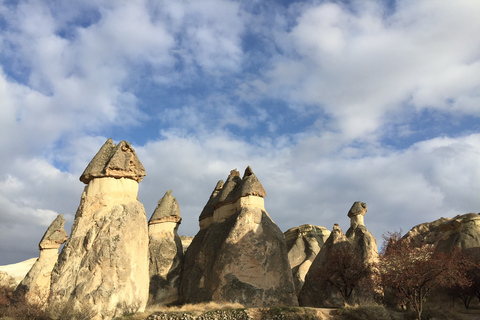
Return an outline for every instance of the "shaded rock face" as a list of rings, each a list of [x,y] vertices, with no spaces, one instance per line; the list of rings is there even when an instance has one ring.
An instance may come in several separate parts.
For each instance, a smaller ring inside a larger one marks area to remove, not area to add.
[[[263,198],[265,191],[249,166],[241,180],[238,171],[233,170],[221,189],[216,188],[206,206],[214,210],[207,215],[211,218],[210,223],[204,224],[191,243],[185,254],[184,271],[180,288],[180,295],[182,303],[195,303],[211,301],[240,303],[245,306],[258,307],[281,305],[297,305],[284,235],[272,220],[264,209]]]
[[[328,290],[324,290],[322,284],[318,282],[325,270],[328,257],[331,255],[331,252],[339,251],[345,248],[351,249],[351,244],[337,223],[335,224],[329,237],[328,237],[319,253],[313,262],[305,278],[305,282],[299,294],[298,298],[300,306],[321,307],[335,305],[335,302],[331,302],[328,300],[332,300],[332,293]]]
[[[289,262],[292,269],[293,278],[297,296],[304,284],[306,274],[324,243],[330,235],[330,231],[323,227],[306,224],[298,227],[291,228],[284,233],[287,245]]]
[[[84,190],[79,207],[76,213],[71,235],[60,254],[52,273],[51,295],[48,303],[72,303],[74,309],[89,307],[96,313],[96,319],[110,319],[128,312],[142,311],[146,305],[148,297],[149,276],[148,255],[148,235],[146,215],[143,205],[137,200],[139,172],[132,175],[132,165],[140,168],[139,162],[129,144],[125,142],[113,147],[114,152],[112,157],[109,139],[86,169],[91,173],[82,176],[88,183]],[[113,159],[128,159],[129,166],[122,169],[120,165],[115,167],[115,177],[96,177],[96,168],[107,168]],[[127,178],[122,177],[122,171]]]
[[[453,218],[441,218],[432,222],[420,224],[412,228],[403,238],[408,238],[412,240],[415,246],[429,245],[434,246],[438,251],[448,252],[455,248],[470,252],[474,254],[480,259],[480,214],[474,213],[466,213],[468,214],[458,215]]]
[[[27,303],[37,306],[41,308],[45,308],[47,303],[48,297],[50,292],[51,276],[52,271],[57,261],[59,247],[69,238],[64,228],[65,220],[61,214],[51,223],[51,224],[39,243],[40,255],[27,274],[17,287],[14,294],[18,298],[24,297]]]
[[[160,199],[156,208],[149,222],[149,266],[150,286],[149,290],[151,303],[163,305],[173,303],[178,300],[178,291],[182,271],[183,255],[182,243],[177,231],[181,218],[179,207],[177,201],[172,195],[170,190]]]

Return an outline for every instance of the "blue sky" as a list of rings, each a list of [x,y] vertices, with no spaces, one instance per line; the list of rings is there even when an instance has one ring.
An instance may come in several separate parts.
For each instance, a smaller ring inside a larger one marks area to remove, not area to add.
[[[171,188],[184,217],[178,233],[194,236],[198,229],[198,217],[218,179],[225,179],[232,168],[242,171],[250,164],[266,190],[265,208],[282,230],[308,223],[330,228],[337,222],[345,232],[349,226],[348,211],[354,201],[365,201],[369,209],[364,222],[380,242],[381,233],[402,228],[405,232],[418,223],[480,210],[480,3],[476,1],[367,1],[106,1],[0,1],[0,158],[0,265],[21,261],[38,255],[37,245],[49,223],[61,212],[66,217],[68,233],[84,186],[77,178],[107,138],[131,141],[148,174],[140,186],[139,196],[149,219],[159,199]]]

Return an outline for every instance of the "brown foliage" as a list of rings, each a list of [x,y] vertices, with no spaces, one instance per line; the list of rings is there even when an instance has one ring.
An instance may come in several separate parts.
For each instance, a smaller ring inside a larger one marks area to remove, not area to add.
[[[325,264],[323,272],[318,274],[318,278],[316,280],[320,287],[324,288],[327,290],[332,289],[340,294],[345,304],[346,303],[350,303],[351,298],[356,288],[362,287],[364,289],[372,287],[372,281],[371,280],[374,274],[374,269],[371,265],[364,262],[347,241],[344,244],[337,246],[326,255]]]
[[[395,291],[401,303],[407,305],[416,312],[418,319],[420,319],[423,311],[423,303],[432,289],[440,287],[451,287],[455,285],[464,286],[469,285],[469,280],[466,273],[468,264],[465,260],[463,256],[457,249],[449,253],[435,252],[434,247],[430,246],[414,247],[409,239],[401,239],[398,233],[391,233],[389,238],[384,236],[384,240],[388,242],[381,257],[380,264],[381,282],[384,287]]]

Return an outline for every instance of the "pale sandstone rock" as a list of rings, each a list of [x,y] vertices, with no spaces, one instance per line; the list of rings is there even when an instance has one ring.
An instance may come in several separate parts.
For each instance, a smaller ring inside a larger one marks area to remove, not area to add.
[[[297,295],[298,295],[304,283],[306,275],[315,258],[320,251],[322,246],[330,235],[330,231],[323,227],[308,224],[297,227],[291,228],[284,233],[288,250],[288,257],[291,267]]]
[[[374,237],[365,226],[364,221],[364,216],[367,211],[367,204],[357,200],[352,206],[347,215],[351,220],[350,228],[347,231],[346,236],[358,254],[365,263],[374,263],[378,262],[378,250],[376,240]]]
[[[52,271],[57,261],[59,247],[69,238],[64,228],[65,220],[61,214],[51,223],[51,224],[39,243],[40,255],[30,270],[17,287],[14,294],[17,298],[24,297],[26,302],[44,309],[46,306],[48,298],[50,292],[51,276]]]
[[[181,221],[180,210],[177,201],[172,195],[172,190],[166,192],[163,198],[159,200],[158,204],[149,222],[149,247],[150,297],[151,303],[163,305],[174,303],[178,300],[178,290],[182,271],[183,255],[182,243],[177,231],[179,225]]]
[[[250,307],[285,305],[297,305],[293,281],[288,259],[284,235],[271,219],[265,210],[263,199],[265,191],[249,166],[242,180],[237,170],[233,170],[220,190],[216,187],[202,214],[211,218],[210,223],[201,224],[201,228],[190,245],[185,255],[184,271],[180,289],[181,302],[194,303],[211,301],[222,302],[237,302]]]
[[[429,223],[422,223],[412,228],[403,238],[410,238],[415,246],[429,245],[433,246],[438,250],[444,252],[448,252],[455,248],[468,252],[480,259],[480,215],[477,213],[466,213],[468,214],[458,215],[452,218],[441,218]]]
[[[324,290],[321,283],[317,283],[321,274],[325,272],[326,264],[329,253],[347,247],[351,248],[351,244],[337,223],[335,224],[328,238],[317,256],[313,262],[305,278],[304,284],[299,294],[298,298],[300,306],[319,307],[323,307],[335,305],[338,301],[335,301],[335,295],[331,292]]]
[[[356,201],[352,206],[347,215],[351,220],[351,227],[353,227],[356,225],[360,225],[364,226],[364,215],[365,215],[367,211],[367,204],[360,201]]]
[[[84,190],[75,218],[70,237],[59,256],[58,261],[52,273],[52,279],[50,303],[72,303],[74,310],[88,307],[96,313],[95,319],[110,319],[124,314],[144,310],[148,298],[149,276],[148,251],[148,233],[146,215],[143,205],[137,200],[138,182],[144,174],[143,168],[130,145],[123,141],[116,147],[109,139],[85,170],[81,180],[88,183]],[[97,171],[100,167],[104,171]]]
[[[180,236],[181,241],[182,243],[183,253],[185,254],[186,251],[190,245],[193,240],[194,237],[188,236]]]

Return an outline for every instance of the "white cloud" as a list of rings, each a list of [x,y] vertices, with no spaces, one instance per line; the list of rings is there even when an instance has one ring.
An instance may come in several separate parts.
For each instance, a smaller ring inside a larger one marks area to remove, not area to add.
[[[305,8],[293,29],[283,34],[277,34],[282,48],[289,54],[277,57],[272,70],[267,73],[263,82],[253,82],[251,88],[258,92],[287,100],[316,105],[333,118],[327,130],[339,131],[346,140],[370,137],[376,139],[385,122],[396,122],[390,116],[402,110],[405,103],[413,104],[419,112],[424,108],[478,116],[480,111],[475,106],[480,102],[476,93],[480,87],[479,72],[480,44],[477,35],[480,31],[480,21],[472,17],[480,12],[479,4],[469,1],[462,1],[458,4],[449,2],[424,1],[402,3],[393,15],[386,15],[381,8],[371,2],[357,3],[354,11],[338,3],[325,3]]]

